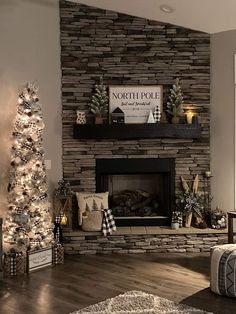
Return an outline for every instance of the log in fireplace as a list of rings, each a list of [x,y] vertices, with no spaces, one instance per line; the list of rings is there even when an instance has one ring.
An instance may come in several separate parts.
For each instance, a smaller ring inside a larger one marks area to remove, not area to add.
[[[175,162],[174,158],[120,158],[116,159],[96,159],[96,191],[99,192],[109,191],[109,204],[113,211],[117,226],[168,226],[171,222],[171,216],[175,200]]]

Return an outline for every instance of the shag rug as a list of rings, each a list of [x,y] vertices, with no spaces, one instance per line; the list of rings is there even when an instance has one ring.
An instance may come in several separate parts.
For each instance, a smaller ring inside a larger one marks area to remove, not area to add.
[[[182,304],[178,304],[163,298],[150,294],[139,291],[130,291],[125,293],[104,301],[88,307],[84,309],[70,313],[73,314],[214,314],[209,312],[198,309]]]

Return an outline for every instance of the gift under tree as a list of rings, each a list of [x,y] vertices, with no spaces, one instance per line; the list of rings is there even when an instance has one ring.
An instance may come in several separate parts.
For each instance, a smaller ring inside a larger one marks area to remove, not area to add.
[[[50,211],[50,204],[48,201],[46,179],[46,170],[45,165],[42,134],[44,127],[41,108],[37,95],[38,89],[33,85],[28,83],[19,97],[17,112],[12,137],[12,144],[9,183],[8,188],[8,211],[4,226],[4,250],[6,254],[15,252],[24,253],[29,250],[35,250],[51,246],[53,243],[53,238],[52,225]]]

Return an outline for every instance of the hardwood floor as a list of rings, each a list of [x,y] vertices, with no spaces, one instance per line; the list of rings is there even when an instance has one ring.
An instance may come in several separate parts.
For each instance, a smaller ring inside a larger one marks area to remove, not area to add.
[[[130,290],[141,290],[175,301],[180,302],[220,314],[236,314],[236,300],[211,293],[209,289],[209,254],[169,254],[145,254],[123,255],[71,256],[66,256],[65,264],[59,266],[38,271],[22,278],[8,278],[0,279],[0,314],[19,314],[23,313],[30,314],[68,314],[72,311],[82,308]]]

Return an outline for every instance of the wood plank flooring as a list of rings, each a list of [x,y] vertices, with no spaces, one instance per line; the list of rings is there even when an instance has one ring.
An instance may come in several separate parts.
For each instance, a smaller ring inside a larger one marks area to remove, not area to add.
[[[129,290],[140,290],[172,300],[214,312],[216,314],[236,314],[236,299],[219,296],[209,292],[209,271],[210,265],[209,254],[166,254],[107,255],[85,256],[66,256],[65,264],[35,272],[27,276],[16,278],[6,278],[0,279],[0,314],[68,314],[73,311],[112,297]]]

